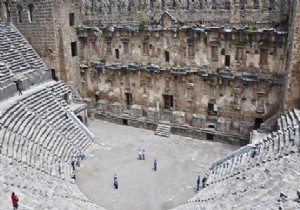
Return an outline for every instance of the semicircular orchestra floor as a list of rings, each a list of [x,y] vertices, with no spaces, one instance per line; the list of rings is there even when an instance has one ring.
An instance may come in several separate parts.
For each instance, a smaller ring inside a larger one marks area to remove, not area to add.
[[[154,135],[154,131],[114,124],[99,120],[89,121],[89,128],[96,136],[94,148],[76,171],[77,184],[81,191],[92,201],[96,203],[100,206],[110,210],[158,210],[169,209],[179,205],[185,202],[195,194],[196,180],[199,174],[202,178],[207,170],[214,161],[238,148],[239,147],[230,145],[178,136],[171,134],[169,138],[162,137]],[[138,160],[138,149],[145,149],[145,160]],[[114,189],[113,182],[115,173],[117,175],[119,184],[119,189]],[[153,160],[157,158],[157,171],[153,170]]]

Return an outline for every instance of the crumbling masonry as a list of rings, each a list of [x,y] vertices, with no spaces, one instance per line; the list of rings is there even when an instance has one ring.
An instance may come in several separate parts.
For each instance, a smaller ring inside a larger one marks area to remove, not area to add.
[[[1,19],[13,22],[52,70],[53,78],[61,79],[78,90],[88,103],[90,113],[99,118],[140,127],[155,129],[157,122],[164,121],[172,125],[172,132],[195,137],[226,141],[243,144],[248,142],[250,130],[261,128],[272,131],[277,114],[292,108],[300,108],[299,65],[299,13],[300,7],[298,1],[273,0],[265,1],[255,0],[251,1],[181,0],[140,0],[64,1],[60,0],[46,1],[17,0],[11,1],[1,1]]]

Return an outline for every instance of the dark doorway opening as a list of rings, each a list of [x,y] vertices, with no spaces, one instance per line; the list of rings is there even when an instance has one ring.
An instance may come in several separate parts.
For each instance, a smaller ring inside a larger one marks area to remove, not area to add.
[[[56,75],[55,69],[51,69],[51,73],[52,77],[53,80],[58,81],[58,79]]]
[[[65,102],[69,104],[69,94],[67,93],[63,95],[63,100],[64,98]]]
[[[117,59],[119,59],[119,49],[115,49],[116,60]]]
[[[122,122],[123,120],[123,125],[128,125],[128,119],[123,119]]]
[[[209,140],[213,141],[214,135],[212,134],[207,134],[207,140]]]
[[[254,130],[260,129],[261,123],[262,125],[263,119],[261,118],[255,118],[255,123],[253,129]]]
[[[99,95],[95,95],[95,101],[98,102],[99,100]]]
[[[163,95],[164,101],[164,109],[168,109],[168,110],[172,108],[173,108],[173,96],[171,95]]]
[[[75,24],[75,17],[74,13],[69,13],[69,26],[74,26]]]
[[[214,108],[215,104],[212,103],[208,103],[208,114],[214,115],[217,114],[217,113]]]
[[[225,55],[225,66],[228,67],[230,66],[230,55]]]
[[[77,42],[71,42],[71,53],[72,57],[77,56]]]
[[[10,12],[9,6],[7,1],[5,1],[5,5],[7,17],[7,21],[10,22],[10,15],[11,17]]]
[[[207,127],[210,128],[215,128],[215,126],[211,124]]]
[[[83,124],[83,118],[81,116],[77,116],[77,117]]]
[[[132,104],[132,94],[130,93],[125,93],[126,101],[127,108],[129,109]]]
[[[165,51],[165,62],[169,62],[170,58],[169,51]]]

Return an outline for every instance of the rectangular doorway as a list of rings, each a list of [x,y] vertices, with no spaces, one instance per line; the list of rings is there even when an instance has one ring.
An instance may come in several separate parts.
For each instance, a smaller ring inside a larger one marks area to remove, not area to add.
[[[170,58],[169,51],[165,51],[165,62],[169,62]]]
[[[128,119],[122,119],[122,123],[123,125],[127,125],[128,127]]]
[[[168,110],[172,108],[173,108],[173,96],[171,95],[163,95],[164,101],[164,109],[168,109]]]
[[[119,49],[115,49],[116,60],[117,59],[119,59]]]
[[[225,66],[228,67],[230,66],[230,55],[225,55]]]
[[[125,93],[126,101],[126,105],[128,110],[132,104],[132,94],[130,93]]]
[[[53,80],[58,81],[58,79],[56,75],[55,69],[51,69],[51,73],[52,77]]]
[[[255,123],[253,129],[254,130],[256,130],[260,129],[261,123],[262,125],[263,119],[261,118],[255,118]]]
[[[207,134],[207,140],[213,141],[214,137],[214,135],[212,134]]]
[[[208,104],[208,114],[212,115],[216,115],[217,114],[216,107],[215,109],[216,105],[217,104],[209,103]]]

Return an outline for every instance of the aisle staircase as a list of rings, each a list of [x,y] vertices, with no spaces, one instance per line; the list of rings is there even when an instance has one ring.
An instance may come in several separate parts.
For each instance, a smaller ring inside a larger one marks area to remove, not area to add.
[[[159,123],[154,134],[157,135],[161,136],[166,137],[168,138],[170,134],[171,130],[171,126],[169,125],[160,123],[160,125]]]

